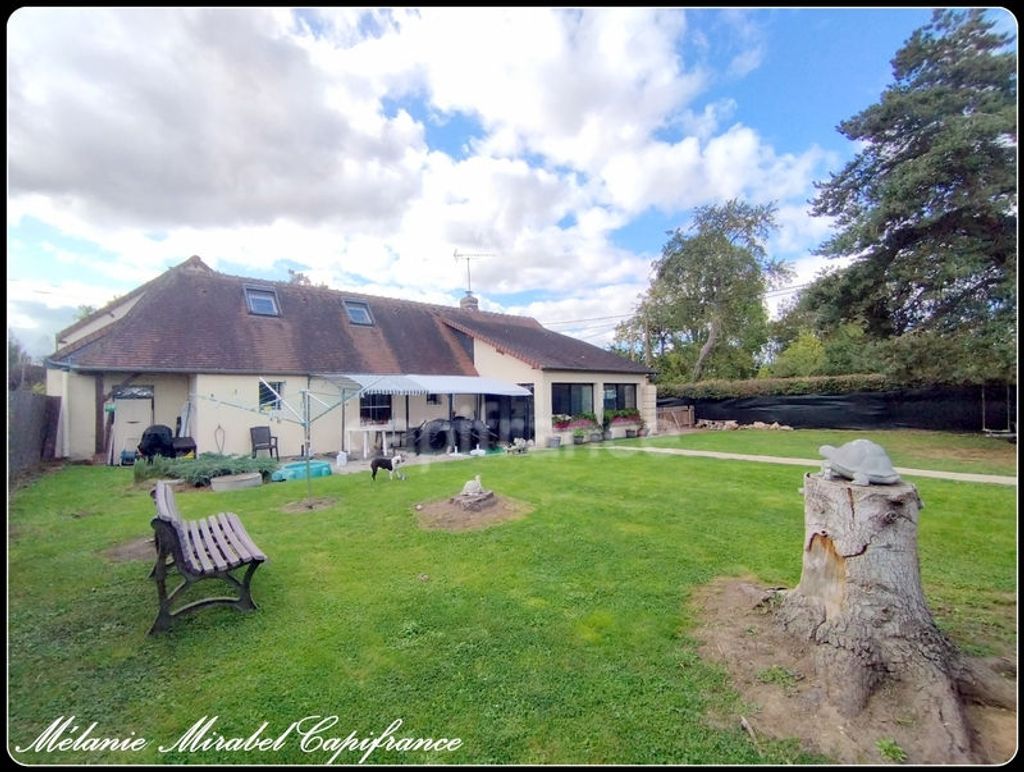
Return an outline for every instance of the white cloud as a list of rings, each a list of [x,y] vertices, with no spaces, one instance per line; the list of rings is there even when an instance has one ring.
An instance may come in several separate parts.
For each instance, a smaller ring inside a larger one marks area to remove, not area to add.
[[[625,211],[635,213],[653,206],[669,211],[683,210],[704,203],[742,196],[758,202],[777,201],[805,194],[812,180],[829,157],[814,146],[800,155],[777,155],[770,146],[765,145],[753,129],[737,124],[703,144],[695,135],[674,143],[653,141],[637,151],[616,154],[609,158],[603,170],[610,198]]]
[[[778,154],[750,126],[719,127],[731,120],[737,105],[727,97],[696,108],[693,101],[719,73],[713,72],[684,12],[668,9],[321,9],[300,11],[222,8],[20,9],[9,21],[9,224],[36,218],[64,236],[98,245],[104,260],[92,261],[54,239],[49,255],[70,268],[88,262],[108,298],[197,253],[215,269],[229,262],[259,276],[285,260],[298,263],[316,283],[453,303],[465,282],[465,266],[453,260],[452,251],[494,253],[472,264],[474,287],[482,297],[541,290],[565,295],[526,313],[602,316],[617,308],[626,314],[647,281],[651,258],[613,244],[613,232],[652,206],[671,213],[734,196],[785,202],[779,249],[802,251],[818,227],[789,209],[788,199],[807,199],[809,181],[829,159],[816,147],[799,154]],[[430,122],[463,113],[482,125],[484,135],[468,142],[468,156],[457,159],[427,147],[428,127],[395,104],[420,104]],[[740,13],[722,16],[736,40],[729,42],[734,77],[757,64],[762,51],[761,31]],[[7,286],[25,302],[39,299],[26,284]],[[667,130],[683,130],[677,142],[658,138]]]
[[[23,9],[10,20],[8,66],[13,84],[9,101],[10,194],[34,193],[63,198],[66,206],[94,220],[162,226],[259,223],[286,216],[303,221],[386,221],[400,203],[416,193],[419,168],[426,151],[420,126],[403,114],[388,120],[377,111],[376,100],[359,99],[359,78],[325,77],[306,53],[274,23],[275,16],[236,9],[154,9],[78,10]]]

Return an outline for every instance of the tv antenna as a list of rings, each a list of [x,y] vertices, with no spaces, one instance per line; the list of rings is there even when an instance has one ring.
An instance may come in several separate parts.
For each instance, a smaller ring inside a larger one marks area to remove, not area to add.
[[[463,259],[466,263],[467,279],[467,294],[472,294],[470,264],[472,260],[487,257],[493,257],[497,255],[490,253],[459,253],[457,249],[454,252],[454,258],[456,262]]]

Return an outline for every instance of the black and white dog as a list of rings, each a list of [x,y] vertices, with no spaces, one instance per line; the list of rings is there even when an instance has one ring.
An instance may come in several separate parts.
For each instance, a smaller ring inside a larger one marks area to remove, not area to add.
[[[389,479],[392,479],[396,473],[401,480],[407,479],[399,470],[400,466],[405,462],[404,456],[399,453],[390,458],[381,457],[377,457],[372,460],[370,466],[372,474],[372,480],[375,480],[379,469],[384,469],[388,471],[389,475]]]

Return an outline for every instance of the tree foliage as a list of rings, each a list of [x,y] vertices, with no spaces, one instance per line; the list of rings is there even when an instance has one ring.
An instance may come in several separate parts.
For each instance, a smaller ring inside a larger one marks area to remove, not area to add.
[[[775,226],[774,205],[751,205],[734,199],[721,205],[696,208],[690,228],[674,230],[654,267],[654,276],[636,314],[617,330],[616,342],[633,351],[647,349],[651,358],[656,350],[662,377],[698,380],[709,374],[721,377],[749,377],[756,368],[755,356],[767,338],[767,315],[761,298],[772,283],[788,275],[781,261],[768,257],[764,244]]]
[[[803,330],[798,335],[795,340],[778,355],[770,366],[762,369],[759,374],[765,377],[803,377],[825,374],[827,358],[825,345],[811,330]]]
[[[32,359],[18,338],[8,329],[8,371],[12,372],[24,366],[31,364]]]
[[[938,341],[951,340],[958,347],[971,338],[988,345],[984,352],[975,347],[972,356],[985,358],[988,372],[1013,370],[1016,362],[1000,358],[1015,350],[1017,190],[1016,55],[1008,48],[1012,38],[995,32],[981,9],[936,11],[930,24],[915,32],[892,60],[894,80],[876,103],[838,126],[844,136],[864,146],[855,158],[826,182],[818,184],[812,213],[834,217],[838,231],[818,249],[821,255],[853,259],[850,266],[820,278],[805,293],[804,306],[814,310],[818,329],[856,321],[871,340],[889,340],[914,335],[902,348],[942,350]]]
[[[329,287],[324,283],[313,284],[311,279],[303,272],[288,268],[289,278],[289,283],[301,286],[311,287],[315,286],[321,289],[328,289]]]

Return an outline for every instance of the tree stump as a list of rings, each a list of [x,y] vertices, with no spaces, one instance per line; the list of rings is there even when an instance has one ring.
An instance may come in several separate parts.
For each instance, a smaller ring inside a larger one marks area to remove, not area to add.
[[[804,480],[805,532],[801,581],[795,589],[777,596],[776,617],[788,631],[813,640],[815,666],[827,692],[827,698],[843,716],[854,717],[866,708],[872,696],[882,689],[898,692],[898,700],[913,714],[920,730],[934,735],[935,762],[946,763],[970,763],[970,736],[963,706],[964,696],[975,698],[1002,687],[971,668],[949,639],[936,627],[922,592],[916,543],[919,510],[923,507],[915,487],[906,483],[861,486],[808,474]],[[990,702],[1001,705],[1005,693]]]

